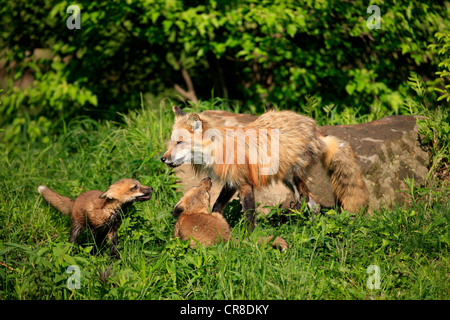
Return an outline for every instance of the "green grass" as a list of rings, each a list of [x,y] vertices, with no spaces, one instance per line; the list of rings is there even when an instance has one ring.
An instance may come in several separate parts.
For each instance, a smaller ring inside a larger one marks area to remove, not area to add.
[[[382,209],[371,216],[355,216],[346,212],[338,214],[333,209],[321,215],[307,217],[305,210],[283,217],[275,207],[268,216],[259,216],[259,225],[248,239],[238,214],[239,206],[235,201],[230,205],[227,216],[232,223],[236,241],[207,248],[189,249],[186,243],[172,237],[175,221],[171,214],[174,205],[182,194],[177,189],[175,176],[159,160],[170,134],[173,118],[169,107],[162,106],[124,115],[124,124],[105,122],[100,123],[87,119],[75,119],[67,127],[64,133],[48,146],[22,144],[14,153],[2,153],[0,162],[0,299],[450,299],[449,227],[450,213],[449,189],[433,187],[422,189],[412,186],[408,191],[414,200],[409,208]],[[122,259],[111,264],[107,249],[93,256],[90,236],[87,232],[74,254],[68,254],[71,247],[68,241],[71,219],[60,214],[43,201],[37,192],[39,184],[45,184],[63,194],[74,197],[89,189],[105,189],[113,182],[124,177],[133,177],[154,188],[154,196],[149,202],[135,204],[135,209],[125,218],[119,232],[119,249]],[[257,243],[257,237],[272,234],[283,236],[291,248],[283,253]],[[69,265],[77,265],[81,270],[80,289],[68,289],[67,282],[71,274],[66,272]],[[366,271],[372,264],[380,267],[380,289],[368,289],[367,282],[370,276]]]

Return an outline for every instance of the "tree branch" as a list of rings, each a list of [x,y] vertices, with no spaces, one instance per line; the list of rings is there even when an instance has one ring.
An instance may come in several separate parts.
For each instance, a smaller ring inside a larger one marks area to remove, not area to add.
[[[174,89],[184,98],[188,100],[190,100],[194,103],[198,103],[198,99],[195,92],[192,80],[187,71],[187,70],[182,67],[181,68],[181,64],[180,64],[181,72],[187,88],[187,91],[177,84],[174,85]]]

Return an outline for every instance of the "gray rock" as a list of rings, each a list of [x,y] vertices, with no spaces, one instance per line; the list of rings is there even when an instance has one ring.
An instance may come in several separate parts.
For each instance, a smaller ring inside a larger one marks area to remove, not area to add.
[[[326,126],[319,127],[320,132],[325,135],[332,135],[349,142],[357,154],[363,175],[370,194],[369,213],[381,206],[407,205],[408,194],[400,191],[408,189],[403,181],[407,177],[412,178],[419,183],[424,182],[428,172],[429,154],[421,148],[415,116],[391,116],[367,123],[352,125]],[[268,212],[262,206],[280,206],[287,208],[294,199],[290,191],[281,183],[277,183],[268,187],[255,190],[256,202],[261,203],[257,211]],[[312,168],[308,183],[309,188],[321,205],[329,207],[334,206],[335,200],[330,185],[328,175],[319,163]],[[214,121],[215,125],[238,126],[243,126],[254,120],[257,116],[240,115],[222,111],[205,111],[199,116],[208,121]],[[196,176],[189,165],[183,165],[175,169],[176,174],[185,190],[197,185],[204,176]],[[211,196],[213,204],[223,186],[220,182],[214,181]]]
[[[370,194],[370,207],[374,209],[384,206],[391,206],[395,204],[403,205],[407,204],[408,195],[400,190],[408,190],[403,180],[408,177],[419,183],[424,182],[428,173],[429,155],[421,146],[419,139],[418,128],[415,116],[390,116],[372,122],[354,125],[326,126],[320,127],[321,133],[335,136],[350,143],[357,155],[364,178]],[[320,189],[324,181],[316,185],[319,189],[317,194],[321,194]],[[328,194],[328,201],[331,201]]]

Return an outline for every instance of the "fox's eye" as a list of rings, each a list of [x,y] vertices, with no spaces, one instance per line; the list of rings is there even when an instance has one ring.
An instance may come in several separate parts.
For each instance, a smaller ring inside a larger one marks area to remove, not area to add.
[[[178,145],[184,142],[182,141],[178,141],[177,144]]]
[[[135,190],[139,187],[136,185],[134,186],[129,190]]]

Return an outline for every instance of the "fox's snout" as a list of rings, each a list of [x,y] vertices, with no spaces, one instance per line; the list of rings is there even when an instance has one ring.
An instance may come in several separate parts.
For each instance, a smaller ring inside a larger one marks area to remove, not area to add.
[[[169,166],[173,166],[172,165],[173,162],[169,159],[165,157],[163,157],[159,160],[163,161],[161,162]]]
[[[173,162],[172,159],[164,157],[163,156],[160,160],[165,164],[168,166],[174,168],[172,167],[177,167],[178,165]]]
[[[140,191],[146,195],[151,195],[153,193],[153,189],[152,187],[142,186],[140,190]]]
[[[153,188],[152,187],[142,186],[141,187],[139,191],[143,194],[136,197],[137,202],[138,201],[146,201],[150,199],[153,192]]]

